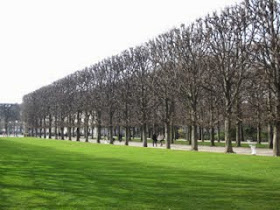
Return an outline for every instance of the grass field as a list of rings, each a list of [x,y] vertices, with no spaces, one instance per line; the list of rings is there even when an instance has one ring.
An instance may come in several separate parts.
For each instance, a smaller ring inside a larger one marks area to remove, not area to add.
[[[280,209],[280,159],[272,157],[248,156],[229,154],[177,151],[146,148],[139,148],[122,146],[104,145],[54,140],[49,140],[26,138],[0,138],[0,209],[167,209],[263,209]]]

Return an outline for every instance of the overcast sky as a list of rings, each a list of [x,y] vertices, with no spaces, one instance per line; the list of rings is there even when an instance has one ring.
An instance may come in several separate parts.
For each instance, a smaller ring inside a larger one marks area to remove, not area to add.
[[[50,83],[105,58],[147,41],[155,36],[183,23],[187,24],[200,17],[204,17],[207,13],[220,10],[226,6],[241,2],[241,0],[0,0],[0,103],[21,103],[23,95]]]

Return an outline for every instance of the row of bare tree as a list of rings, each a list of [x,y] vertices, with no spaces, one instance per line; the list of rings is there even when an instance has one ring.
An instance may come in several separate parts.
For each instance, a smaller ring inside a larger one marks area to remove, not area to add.
[[[15,135],[19,133],[20,133],[22,126],[20,120],[20,106],[17,104],[13,104],[1,103],[0,106],[0,134],[7,135],[13,134]]]
[[[198,150],[197,142],[199,130],[209,129],[211,144],[214,145],[214,133],[223,129],[225,133],[226,152],[233,152],[230,131],[235,126],[236,145],[240,146],[244,124],[257,127],[257,140],[261,142],[261,131],[264,127],[268,128],[268,140],[275,156],[280,156],[280,21],[280,5],[278,1],[272,0],[246,0],[241,4],[226,8],[219,13],[214,13],[198,20],[188,26],[182,25],[169,31],[142,45],[126,50],[119,54],[103,60],[95,64],[24,96],[23,101],[24,119],[31,133],[42,133],[51,135],[53,128],[56,138],[59,132],[63,140],[66,127],[69,140],[74,132],[79,140],[82,127],[87,142],[89,132],[92,128],[97,128],[97,143],[101,138],[101,128],[106,127],[109,132],[109,139],[113,144],[113,128],[125,128],[127,146],[131,135],[131,128],[141,127],[143,146],[147,147],[147,131],[158,132],[159,128],[165,127],[166,147],[170,148],[174,126],[187,126],[191,132],[191,144],[193,150]]]

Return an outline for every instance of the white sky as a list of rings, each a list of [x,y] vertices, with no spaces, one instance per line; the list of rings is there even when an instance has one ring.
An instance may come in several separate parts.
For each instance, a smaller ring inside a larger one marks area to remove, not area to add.
[[[215,10],[219,11],[226,6],[241,2],[241,0],[0,0],[0,103],[21,103],[23,95],[50,83],[54,81],[112,55],[117,54],[126,49],[140,44],[182,23],[188,24],[197,18],[202,17]]]

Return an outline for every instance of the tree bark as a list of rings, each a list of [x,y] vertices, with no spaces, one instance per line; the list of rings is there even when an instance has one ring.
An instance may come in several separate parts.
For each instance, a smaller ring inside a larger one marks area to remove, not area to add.
[[[276,156],[280,156],[280,90],[277,95],[277,100],[275,106],[275,118],[276,118],[274,122],[273,129],[273,155]]]
[[[42,126],[43,122],[42,124],[42,119],[40,119],[39,132],[39,136],[41,139],[42,135]]]
[[[170,121],[169,100],[168,98],[165,98],[165,131],[166,135],[165,133],[166,144],[166,148],[169,149],[171,148],[170,133]]]
[[[76,141],[80,141],[80,111],[78,111],[77,114],[77,121],[76,136]]]
[[[132,130],[132,139],[136,138],[135,137],[135,127],[133,127]]]
[[[200,131],[201,135],[200,133],[201,137],[201,141],[204,142],[205,138],[204,140],[204,127],[201,127]]]
[[[47,138],[51,139],[52,138],[52,134],[51,136],[52,132],[52,118],[50,114],[49,116],[49,137]]]
[[[173,124],[173,120],[172,119],[171,128],[171,144],[174,144],[175,136],[175,129]]]
[[[196,125],[192,125],[191,134],[191,150],[197,151],[198,150],[197,137],[197,127]]]
[[[240,126],[241,125],[240,118],[241,118],[240,103],[239,96],[237,96],[236,101],[236,122],[235,126],[236,130],[236,136],[235,134],[236,140],[236,146],[239,147],[241,146],[241,137],[240,133],[241,135]]]
[[[268,142],[270,150],[271,149],[273,149],[273,129],[271,124],[269,122],[268,126],[267,130],[268,129],[267,135],[268,137]]]
[[[113,144],[114,143],[113,136],[113,114],[114,113],[110,112],[110,117],[109,115],[110,119],[110,120],[109,124],[110,122],[109,129],[109,138],[110,144]]]
[[[141,134],[142,132],[142,135],[143,147],[147,147],[148,146],[147,143],[147,124],[145,123],[143,123],[141,131],[142,130]]]
[[[170,124],[171,123],[167,122],[165,124],[165,131],[166,135],[165,133],[166,141],[166,149],[170,149],[171,148],[170,133]]]
[[[84,128],[85,142],[89,142],[88,136],[89,128],[89,115],[86,111],[85,115]]]
[[[62,116],[61,121],[61,126],[60,130],[61,134],[61,140],[64,140],[64,119]]]
[[[44,134],[44,139],[46,139],[46,118],[45,116],[43,120],[44,124],[44,132],[43,130]]]
[[[193,103],[192,106],[191,120],[192,120],[191,139],[191,150],[197,151],[198,150],[197,133],[197,120],[196,107],[196,103]]]
[[[262,142],[261,137],[261,126],[260,122],[258,122],[257,127],[257,143],[260,144],[261,144],[261,140]]]
[[[72,136],[71,133],[72,135],[71,130],[71,123],[72,123],[71,119],[71,115],[69,113],[68,120],[68,128],[67,126],[68,131],[67,129],[68,140],[72,140]]]
[[[217,126],[217,134],[218,142],[220,143],[221,138],[220,131],[220,121],[218,121]]]
[[[276,156],[280,156],[280,145],[279,147],[280,143],[279,145],[280,133],[280,123],[278,122],[277,121],[273,127],[273,155]]]
[[[57,116],[55,114],[55,139],[57,139]]]
[[[131,135],[130,132],[130,127],[128,126],[127,125],[125,129],[126,133],[125,138],[126,136],[125,141],[125,145],[129,146],[127,145],[129,145],[130,135]]]
[[[241,141],[244,142],[245,141],[244,134],[244,127],[242,122],[241,121],[240,127],[241,137]]]
[[[213,104],[213,100],[212,100],[211,100],[210,110],[210,141],[211,145],[210,143],[211,146],[215,146],[214,139],[215,141],[214,137],[215,133],[214,132],[214,111]],[[212,99],[212,92],[211,93],[211,98]]]
[[[101,141],[101,111],[97,111],[97,143],[100,143]]]
[[[122,137],[121,132],[121,128],[122,127],[118,126],[117,127],[118,133],[117,131],[118,135],[118,140],[121,141],[122,140],[121,137]]]
[[[236,120],[236,145],[237,147],[241,147],[241,131],[240,126],[241,128],[240,124],[240,121],[238,120]]]
[[[191,141],[192,131],[192,126],[188,126],[188,139],[189,145],[191,145]]]
[[[214,127],[211,127],[210,130],[210,146],[215,146],[214,138],[215,132],[214,131]]]
[[[225,118],[225,152],[228,153],[233,153],[232,142],[231,143],[230,130],[230,115],[227,115]]]

